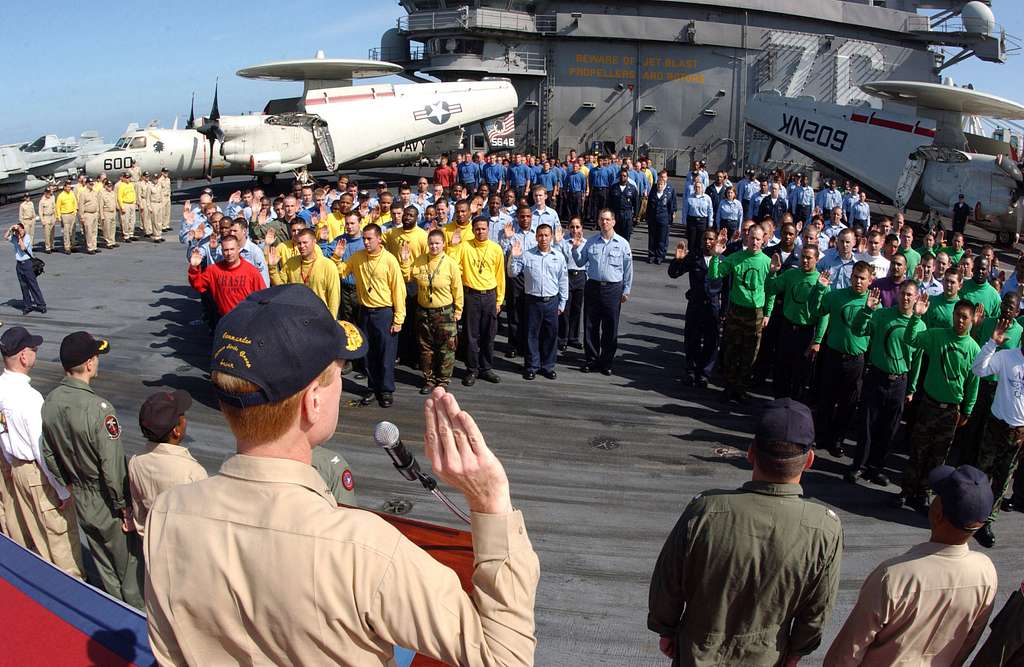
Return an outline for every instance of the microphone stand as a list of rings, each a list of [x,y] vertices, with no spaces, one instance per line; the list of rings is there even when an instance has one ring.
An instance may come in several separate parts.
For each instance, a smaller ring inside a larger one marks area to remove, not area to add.
[[[454,514],[460,519],[467,524],[471,523],[470,517],[457,506],[444,492],[437,488],[437,481],[431,476],[421,472],[417,467],[415,470],[416,476],[425,489],[431,493]]]

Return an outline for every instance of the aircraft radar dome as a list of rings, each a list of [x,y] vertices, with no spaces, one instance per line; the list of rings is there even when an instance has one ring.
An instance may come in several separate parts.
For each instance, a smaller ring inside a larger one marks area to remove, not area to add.
[[[961,11],[961,15],[965,30],[970,33],[975,33],[983,35],[991,35],[995,29],[995,18],[991,8],[984,3],[977,0],[973,0],[965,4]]]
[[[410,43],[408,38],[396,29],[393,28],[386,31],[381,38],[381,59],[393,62],[404,62],[410,60]]]

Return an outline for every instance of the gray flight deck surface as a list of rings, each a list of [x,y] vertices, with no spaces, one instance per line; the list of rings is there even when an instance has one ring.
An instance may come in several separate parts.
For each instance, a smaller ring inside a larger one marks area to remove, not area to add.
[[[686,279],[669,280],[665,266],[636,261],[632,299],[623,307],[615,375],[580,374],[581,351],[571,350],[559,358],[558,380],[522,380],[518,360],[505,360],[505,337],[499,334],[496,366],[503,383],[461,387],[459,368],[452,388],[464,408],[472,413],[509,474],[514,504],[523,510],[542,570],[537,602],[537,666],[605,665],[618,667],[667,664],[645,622],[649,576],[664,539],[692,495],[709,488],[736,488],[750,477],[744,454],[762,399],[740,409],[724,409],[715,391],[684,388],[678,379],[683,361],[682,316]],[[175,195],[171,218],[175,227],[161,246],[142,241],[94,256],[39,253],[48,265],[40,281],[50,312],[22,317],[11,246],[1,249],[0,318],[5,326],[23,324],[44,337],[33,385],[46,395],[63,375],[57,356],[61,337],[80,328],[110,340],[111,352],[102,358],[95,390],[116,406],[129,456],[144,445],[137,424],[138,406],[152,390],[188,389],[196,401],[189,414],[188,447],[211,474],[233,450],[231,435],[218,414],[206,373],[211,338],[205,329],[188,324],[200,316],[200,303],[186,281],[184,252],[175,235],[183,198],[199,194],[196,188]],[[807,496],[830,505],[841,517],[846,537],[839,597],[821,648],[800,664],[817,665],[857,597],[862,581],[877,563],[927,539],[926,519],[911,512],[890,510],[884,503],[895,487],[849,486],[841,478],[844,467],[822,451],[803,481]],[[393,420],[425,469],[430,467],[422,455],[422,403],[418,373],[400,366],[393,408],[343,406],[338,431],[328,446],[344,453],[353,468],[360,505],[376,509],[396,497],[415,503],[407,517],[458,526],[458,521],[416,484],[405,482],[370,438],[377,420]],[[999,544],[989,552],[1001,577],[997,610],[1020,583],[1021,514],[1003,514],[996,526]],[[0,225],[5,229],[17,219],[17,204],[0,207]],[[633,238],[634,257],[645,256],[646,236],[643,227]],[[365,385],[346,376],[345,401]],[[216,184],[217,200],[223,203],[234,184]]]

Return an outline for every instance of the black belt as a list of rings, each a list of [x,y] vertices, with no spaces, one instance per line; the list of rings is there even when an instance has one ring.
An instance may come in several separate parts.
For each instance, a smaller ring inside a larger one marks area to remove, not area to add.
[[[465,289],[468,292],[476,294],[488,294],[494,292],[496,288],[493,288],[485,290],[477,290],[473,288],[466,286]]]
[[[758,307],[753,308],[749,307],[741,306],[734,303],[730,303],[729,310],[734,310],[741,313],[752,314],[759,310],[763,309]]]
[[[906,379],[907,375],[907,372],[895,374],[887,373],[886,371],[875,366],[869,366],[868,371],[892,382]]]
[[[703,222],[707,223],[707,217],[703,216],[687,216],[687,223],[692,222],[696,223]]]
[[[364,306],[362,307],[366,310],[375,312],[389,309],[393,309],[393,307],[391,306],[379,307],[374,307]]]
[[[539,296],[528,294],[527,293],[526,297],[533,300],[543,303],[548,303],[555,299],[557,299],[559,295],[549,296]]]
[[[575,277],[586,273],[586,271],[584,270],[569,270],[568,272],[569,276],[571,276]]]
[[[943,403],[936,400],[929,395],[923,391],[925,399],[929,402],[933,404],[941,409],[949,409],[951,408],[959,410],[959,404],[949,403]]]
[[[422,310],[429,311],[436,311],[452,309],[454,308],[454,303],[435,307],[428,307],[420,306]]]
[[[623,281],[614,281],[616,282],[608,281],[604,281],[592,279],[588,278],[587,282],[594,283],[600,286],[606,286],[621,285]]]

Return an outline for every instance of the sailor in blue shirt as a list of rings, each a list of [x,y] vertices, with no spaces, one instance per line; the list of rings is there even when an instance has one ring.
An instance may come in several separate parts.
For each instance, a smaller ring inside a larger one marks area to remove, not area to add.
[[[827,212],[828,220],[822,230],[822,236],[828,239],[834,238],[847,227],[842,222],[842,213],[841,208],[837,206],[832,208]],[[822,248],[827,248],[827,243]]]
[[[530,167],[526,165],[523,157],[519,156],[516,164],[511,167],[510,184],[514,190],[516,199],[517,200],[524,196],[526,189],[530,184],[532,171]]]
[[[581,236],[572,240],[572,255],[574,263],[587,271],[587,280],[584,290],[584,348],[586,363],[580,370],[584,372],[598,371],[607,376],[612,374],[612,367],[617,347],[618,325],[621,305],[629,299],[633,277],[631,251],[628,241],[615,233],[615,217],[609,209],[603,209],[597,214],[600,233],[584,241]]]
[[[714,226],[714,208],[710,196],[704,193],[704,186],[697,173],[693,185],[693,194],[687,198],[685,205],[686,229],[688,247],[699,247],[704,231],[710,226]]]
[[[623,167],[620,172],[618,182],[608,188],[607,205],[615,215],[616,219],[615,231],[628,242],[632,236],[633,222],[639,210],[640,201],[639,194],[636,188],[628,179],[628,168]]]
[[[535,232],[540,224],[548,224],[555,232],[561,228],[560,220],[556,211],[552,208],[546,205],[548,193],[543,185],[537,184],[533,189],[533,199],[535,203],[531,210],[532,212],[532,228]]]
[[[762,201],[770,196],[769,186],[770,182],[766,179],[760,182],[760,188],[758,192],[753,195],[747,203],[747,211],[750,219],[756,219],[759,223],[758,214],[760,209],[760,205]]]
[[[782,197],[780,187],[778,183],[772,183],[770,187],[770,193],[767,198],[762,198],[757,209],[757,220],[763,220],[767,217],[771,217],[776,227],[781,226],[783,217],[788,212],[788,206],[786,200]]]
[[[851,226],[858,227],[865,231],[869,227],[870,219],[870,207],[866,200],[866,194],[862,191],[858,193],[858,200],[850,206],[848,219],[851,221]]]
[[[566,260],[560,251],[552,247],[553,230],[548,224],[542,224],[536,229],[537,246],[526,251],[518,241],[513,244],[508,269],[509,276],[515,278],[521,274],[525,277],[524,287],[525,313],[525,362],[523,379],[532,380],[537,372],[552,380],[556,378],[555,365],[557,358],[558,317],[566,307],[568,296],[568,273]]]
[[[512,223],[512,217],[501,205],[501,196],[496,193],[490,195],[488,201],[488,208],[486,214],[489,219],[489,239],[500,245],[500,242],[505,225]]]
[[[351,213],[345,217],[345,233],[330,241],[319,241],[319,247],[326,258],[333,259],[335,249],[340,239],[344,239],[346,243],[342,256],[338,259],[343,262],[349,262],[352,256],[365,248],[361,233],[360,217],[356,213]],[[341,281],[341,301],[339,318],[351,322],[361,321],[361,317],[354,272],[349,272]]]
[[[483,176],[492,191],[497,192],[500,188],[504,180],[505,168],[500,164],[498,164],[496,156],[489,155],[486,163],[483,168]]]
[[[550,168],[550,163],[546,161],[541,170],[536,177],[534,191],[536,193],[536,186],[543,186],[548,193],[555,194],[556,186],[558,183],[558,174]]]
[[[478,185],[480,174],[479,165],[467,154],[467,158],[457,165],[457,172],[458,182],[475,191]]]
[[[714,224],[716,229],[727,229],[729,239],[739,229],[743,216],[743,209],[741,203],[736,197],[736,192],[735,188],[731,187],[726,190],[725,198],[720,201]]]
[[[799,180],[798,184],[794,187],[789,199],[790,209],[793,213],[796,221],[806,224],[810,221],[814,211],[815,195],[813,188],[809,186],[807,176],[801,174]]]
[[[853,252],[855,237],[853,229],[844,229],[835,239],[836,246],[827,250],[819,261],[816,268],[821,273],[828,273],[830,280],[830,285],[833,290],[842,289],[850,286],[853,266],[857,261]]]
[[[844,222],[850,227],[852,219],[851,210],[853,205],[859,201],[859,195],[860,189],[858,185],[851,185],[847,182],[848,187],[842,199],[842,206],[844,217]]]
[[[828,188],[819,192],[816,198],[815,205],[824,215],[829,215],[829,212],[836,207],[842,209],[843,202],[841,193],[836,188],[836,183],[835,179],[830,179]]]
[[[649,194],[646,215],[648,226],[648,263],[660,264],[663,260],[667,251],[668,235],[670,227],[673,221],[676,208],[676,192],[668,182],[668,172],[663,170],[659,174],[657,181]]]
[[[564,177],[563,181],[562,190],[565,194],[563,198],[564,202],[564,210],[570,218],[577,216],[582,217],[584,212],[583,207],[587,184],[587,179],[580,169],[580,165],[575,161],[571,166],[571,171]]]
[[[4,239],[9,241],[12,245],[16,262],[16,274],[22,294],[22,314],[27,315],[34,310],[43,313],[47,313],[47,307],[34,271],[32,261],[32,236],[23,224],[19,222],[11,226],[4,234]]]
[[[607,207],[608,189],[617,176],[609,170],[609,160],[605,157],[601,157],[598,166],[592,167],[589,172],[589,180],[588,219],[596,220],[600,210]]]
[[[517,209],[516,222],[513,226],[510,220],[501,229],[496,241],[508,257],[513,244],[518,241],[525,251],[537,246],[536,236],[532,226],[532,211],[527,207],[521,207]]]

